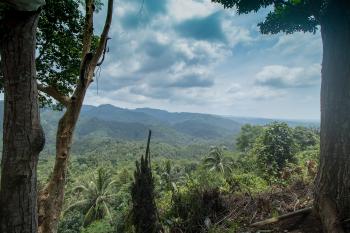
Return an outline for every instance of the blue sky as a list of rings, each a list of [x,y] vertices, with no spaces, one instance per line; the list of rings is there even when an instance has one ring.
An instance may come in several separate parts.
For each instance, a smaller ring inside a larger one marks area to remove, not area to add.
[[[96,105],[107,103],[126,108],[149,107],[163,109],[170,111],[182,111],[208,113],[226,115],[293,119],[319,119],[319,99],[322,48],[320,33],[314,34],[297,33],[290,35],[283,34],[273,35],[261,35],[256,24],[264,19],[269,9],[262,10],[255,14],[237,15],[234,9],[223,9],[220,5],[212,3],[208,0],[145,0],[143,5],[141,0],[118,0],[115,5],[113,22],[110,37],[109,52],[101,70],[97,72],[97,79],[88,92],[86,103]],[[101,28],[103,20],[102,12],[96,19],[95,29]]]

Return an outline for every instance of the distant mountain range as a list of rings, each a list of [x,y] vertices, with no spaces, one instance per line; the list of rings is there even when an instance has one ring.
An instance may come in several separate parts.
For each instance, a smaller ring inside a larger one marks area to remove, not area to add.
[[[145,140],[149,128],[153,131],[153,140],[175,145],[185,145],[205,143],[233,143],[234,138],[238,133],[242,125],[247,123],[263,125],[274,121],[274,119],[231,117],[206,114],[179,112],[174,113],[162,110],[148,108],[128,109],[116,107],[112,105],[107,105],[96,106],[84,105],[81,114],[75,133],[75,144],[88,140],[93,140],[114,139],[124,141],[136,141]],[[41,121],[46,133],[47,146],[53,148],[58,120],[61,116],[62,112],[55,111],[48,109],[44,109],[41,113]],[[318,127],[319,123],[316,121],[286,121],[291,125],[300,125]],[[0,105],[0,118],[3,119],[3,103],[1,100]]]
[[[145,140],[149,128],[153,131],[153,139],[159,141],[171,144],[192,144],[211,141],[222,141],[233,140],[233,138],[240,130],[241,124],[231,119],[213,115],[193,113],[172,113],[162,110],[146,108],[134,109],[134,110],[119,108],[112,105],[101,105],[97,107],[85,105],[82,110],[76,131],[75,138],[81,140],[93,137],[108,138],[113,138],[121,140]],[[41,115],[42,123],[46,131],[49,143],[53,141],[58,120],[62,113],[49,110],[44,110]]]

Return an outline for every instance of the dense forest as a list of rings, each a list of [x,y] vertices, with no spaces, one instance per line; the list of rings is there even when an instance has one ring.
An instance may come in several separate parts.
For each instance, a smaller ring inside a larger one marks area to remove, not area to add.
[[[264,126],[243,125],[235,141],[232,137],[232,143],[237,146],[235,151],[219,144],[193,145],[189,147],[172,146],[151,140],[150,150],[154,188],[154,198],[157,210],[157,221],[164,232],[247,232],[251,223],[311,206],[312,197],[312,187],[316,172],[319,149],[319,133],[316,128],[290,127],[285,123],[274,122]],[[64,212],[59,224],[58,232],[134,232],[133,211],[143,211],[137,209],[133,210],[133,203],[131,187],[134,180],[135,161],[139,160],[145,154],[147,130],[143,142],[127,142],[102,146],[86,149],[87,153],[75,154],[70,163],[66,183],[66,191]],[[39,186],[44,185],[48,177],[54,160],[50,157],[39,162]]]
[[[4,99],[0,102],[2,142],[0,196],[0,233],[145,233],[318,232],[337,233],[350,232],[350,158],[350,94],[350,4],[348,0],[190,0],[186,2],[169,0],[116,1],[112,0],[1,0],[0,5],[0,90]],[[314,39],[320,42],[318,46],[288,46],[291,34],[303,35],[312,34]],[[288,120],[297,110],[299,115],[316,116],[321,120]],[[320,90],[319,108],[314,108],[315,92]],[[272,55],[280,61],[273,65],[266,63]],[[255,117],[242,117],[247,113],[255,113]],[[122,103],[121,108],[108,103]],[[101,80],[101,73],[109,78]],[[175,111],[160,110],[164,107]],[[97,94],[91,93],[94,86]]]

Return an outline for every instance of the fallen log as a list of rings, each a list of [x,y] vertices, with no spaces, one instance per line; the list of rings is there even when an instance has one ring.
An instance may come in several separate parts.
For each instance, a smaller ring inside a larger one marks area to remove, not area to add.
[[[312,207],[309,207],[302,209],[289,213],[276,217],[271,218],[261,221],[251,224],[251,227],[259,227],[264,226],[270,224],[276,223],[283,220],[294,217],[302,215],[306,216],[307,215],[311,213],[313,208]]]

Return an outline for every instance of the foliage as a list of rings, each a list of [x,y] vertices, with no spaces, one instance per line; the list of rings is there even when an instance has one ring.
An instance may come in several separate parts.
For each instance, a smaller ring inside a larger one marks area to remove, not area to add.
[[[83,224],[83,220],[84,218],[82,214],[77,210],[73,210],[75,211],[71,211],[66,214],[65,215],[59,223],[58,228],[58,232],[61,233],[80,233],[80,229]]]
[[[223,173],[224,173],[227,171],[232,171],[232,167],[233,163],[232,160],[226,157],[225,157],[223,152],[224,148],[214,147],[212,147],[209,152],[209,153],[208,157],[205,158],[203,162],[205,166],[206,167],[210,170],[208,171],[217,171]]]
[[[151,169],[151,165],[149,155],[146,153],[145,157],[141,156],[140,164],[137,160],[136,165],[136,170],[134,174],[134,181],[131,186],[132,206],[132,220],[134,228],[136,233],[154,233],[159,231],[157,208],[155,203],[154,182]]]
[[[176,191],[177,189],[177,182],[178,182],[184,179],[184,173],[183,173],[181,168],[177,166],[173,166],[171,161],[170,160],[166,160],[162,165],[158,165],[155,169],[157,173],[160,177],[160,183],[164,183],[165,189],[166,190]]]
[[[211,1],[221,3],[226,8],[236,8],[239,14],[245,14],[251,12],[257,12],[259,9],[269,7],[272,9],[263,22],[259,23],[260,31],[265,34],[270,33],[275,34],[279,32],[292,33],[297,31],[310,32],[316,33],[317,27],[320,23],[320,19],[323,15],[323,10],[327,3],[327,0],[320,0],[316,1],[312,0],[213,0]]]
[[[258,125],[254,125],[246,124],[241,127],[241,130],[236,140],[236,143],[237,149],[241,151],[241,152],[245,152],[249,151],[252,147],[257,137],[259,137],[263,131],[263,127]]]
[[[113,186],[112,186],[115,181],[111,180],[109,172],[103,168],[98,168],[96,173],[92,175],[92,179],[88,180],[82,180],[80,185],[76,186],[72,191],[78,196],[80,200],[74,203],[68,207],[68,210],[79,207],[83,209],[84,214],[84,218],[83,225],[85,226],[89,225],[93,221],[102,219],[106,217],[111,218],[111,214],[110,207],[113,194],[112,190]]]
[[[71,93],[78,77],[81,55],[82,45],[81,40],[83,31],[84,19],[79,2],[75,0],[46,0],[46,6],[45,4],[38,23],[37,46],[38,56],[36,60],[37,70],[38,73],[37,78],[42,84],[48,84],[54,86],[63,93]],[[46,95],[40,95],[41,104],[46,105],[53,104],[52,99]]]
[[[254,155],[253,149],[255,148],[252,148],[250,152],[249,150],[249,153],[245,153],[241,154],[235,162],[240,172],[244,173],[248,173],[252,171],[256,171],[258,170],[257,157],[255,153]]]
[[[268,186],[267,182],[256,174],[252,172],[249,173],[235,174],[230,177],[227,178],[227,182],[229,183],[231,192],[235,192],[250,193],[248,194],[254,193],[258,193],[266,190]]]
[[[92,223],[87,227],[82,229],[81,233],[113,233],[115,232],[113,226],[111,225],[110,224],[108,220],[99,220],[101,221],[96,221]]]
[[[203,148],[192,154],[187,152],[186,146],[172,146],[154,142],[152,149],[154,155],[152,162],[152,174],[154,189],[154,201],[157,207],[158,218],[162,228],[167,232],[177,231],[190,232],[238,232],[243,226],[241,220],[223,220],[222,215],[227,216],[227,210],[231,210],[242,204],[242,208],[253,198],[258,198],[271,192],[278,187],[286,188],[300,181],[312,183],[314,176],[319,152],[318,143],[319,137],[318,132],[307,128],[287,128],[288,134],[292,139],[290,143],[295,142],[297,164],[286,163],[281,173],[289,172],[289,177],[282,178],[279,172],[274,173],[277,177],[273,177],[259,166],[258,157],[255,150],[262,137],[274,123],[263,127],[263,133],[258,137],[252,149],[243,153],[239,153],[220,147],[222,156],[235,164],[232,169],[227,169],[225,173],[209,171],[204,165]],[[92,174],[97,174],[98,168],[103,167],[108,171],[109,179],[115,181],[111,190],[112,195],[109,201],[109,209],[112,217],[112,221],[107,216],[82,228],[84,217],[86,213],[86,208],[73,208],[65,212],[60,222],[59,233],[97,232],[111,229],[115,232],[132,233],[136,229],[132,227],[133,211],[132,198],[130,187],[133,183],[132,172],[135,158],[144,151],[145,147],[142,143],[127,141],[123,142],[110,140],[107,144],[92,140],[91,147],[79,152],[70,162],[70,169],[66,187],[67,191],[65,201],[69,207],[77,198],[76,185],[90,180]],[[41,184],[46,180],[52,165],[52,157],[41,158],[39,166],[39,179]],[[317,145],[312,146],[306,140],[311,135],[316,138]],[[274,134],[281,134],[277,138],[283,138],[286,132],[285,130],[276,130]],[[278,181],[269,187],[269,181]],[[251,206],[252,211],[262,207]],[[243,197],[242,203],[235,203]],[[207,201],[202,201],[205,195]],[[252,214],[247,216],[250,220]],[[195,148],[202,147],[198,144]],[[299,135],[310,135],[305,137]],[[270,213],[277,210],[272,209]],[[83,196],[82,192],[78,195]]]
[[[314,129],[298,126],[293,129],[293,136],[298,147],[299,152],[300,151],[303,151],[313,147],[319,144],[319,133]]]
[[[176,193],[173,197],[173,206],[170,212],[172,219],[168,223],[172,228],[177,229],[181,229],[182,232],[194,233],[195,232],[201,232],[205,229],[209,229],[212,224],[215,223],[229,211],[225,205],[223,197],[222,197],[218,188],[214,189],[210,189],[204,190],[196,189],[190,190],[187,192],[182,192]]]
[[[279,176],[283,168],[285,168],[288,163],[295,163],[296,161],[295,154],[296,148],[291,128],[285,123],[273,122],[265,128],[263,134],[257,139],[253,150],[257,157],[258,166],[267,179],[270,177],[275,177]]]
[[[315,147],[308,148],[307,150],[304,150],[298,153],[296,156],[301,163],[304,163],[310,160],[317,161],[319,160],[320,150],[319,146],[315,146]]]
[[[37,39],[37,55],[36,60],[37,78],[40,84],[55,87],[61,93],[67,95],[72,94],[74,86],[75,88],[79,74],[81,55],[84,20],[85,18],[81,10],[86,1],[76,0],[45,0],[46,4],[42,8],[38,24]],[[52,107],[55,109],[62,109],[62,106],[45,93],[39,93],[39,99],[42,107]],[[92,52],[96,48],[99,38],[93,35],[92,44]],[[102,8],[102,1],[95,1],[96,11]],[[2,80],[0,80],[0,88],[3,89],[2,84]],[[1,4],[0,6],[0,14],[3,12]],[[1,69],[0,76],[1,78]]]

